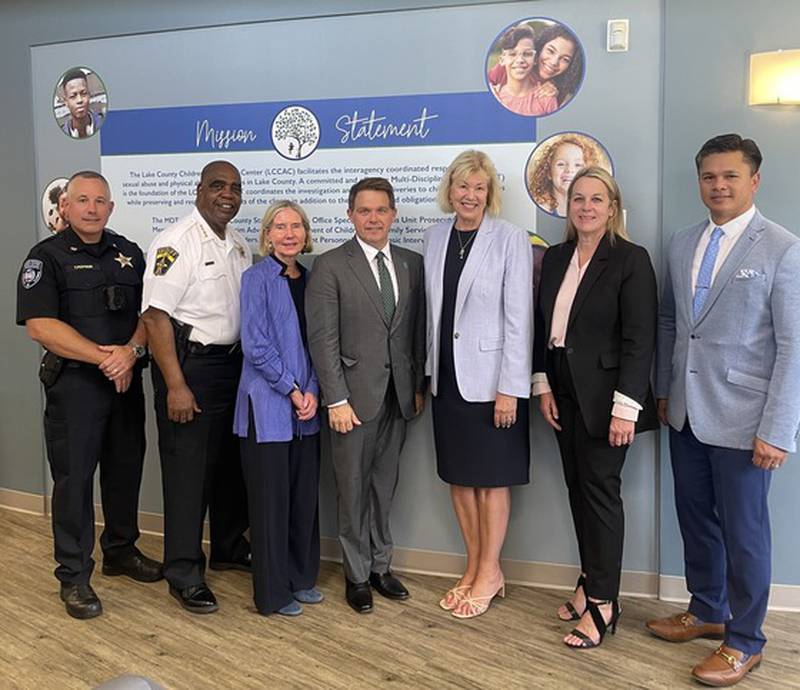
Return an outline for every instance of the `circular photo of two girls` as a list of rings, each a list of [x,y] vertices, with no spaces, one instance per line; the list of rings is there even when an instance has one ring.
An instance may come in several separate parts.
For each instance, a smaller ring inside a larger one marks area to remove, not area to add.
[[[585,68],[585,52],[576,34],[563,23],[543,17],[534,17],[521,20],[505,28],[491,45],[486,60],[486,78],[489,90],[502,106],[518,115],[540,117],[549,115],[559,110],[572,100],[581,86]]]

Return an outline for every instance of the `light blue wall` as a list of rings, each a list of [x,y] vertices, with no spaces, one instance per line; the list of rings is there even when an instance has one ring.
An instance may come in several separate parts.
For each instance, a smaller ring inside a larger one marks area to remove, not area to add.
[[[760,4],[742,0],[707,2],[671,0],[665,3],[663,199],[663,242],[667,242],[672,233],[706,216],[698,197],[693,157],[704,141],[715,133],[738,132],[757,141],[764,157],[761,188],[755,201],[763,214],[799,235],[798,204],[798,161],[800,157],[800,108],[753,108],[746,106],[748,57],[751,52],[800,47],[800,4],[795,0],[777,0]],[[797,489],[800,485],[800,458],[792,455],[785,466],[774,475],[770,497],[773,532],[773,582],[800,585],[800,552],[797,548],[797,526],[800,522],[800,503],[797,499]],[[661,569],[664,574],[683,575],[682,551],[673,509],[672,479],[665,436],[662,471],[661,514]]]

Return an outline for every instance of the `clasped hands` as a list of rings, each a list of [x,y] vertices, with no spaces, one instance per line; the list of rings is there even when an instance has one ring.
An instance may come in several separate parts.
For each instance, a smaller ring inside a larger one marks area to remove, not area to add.
[[[117,394],[126,392],[131,383],[133,374],[132,370],[136,360],[136,356],[131,345],[99,345],[98,348],[101,352],[107,353],[107,357],[97,366],[107,378],[114,383]]]
[[[318,403],[316,396],[310,392],[303,392],[298,389],[294,389],[290,395],[290,399],[294,407],[295,415],[299,421],[307,421],[313,418],[317,411]]]

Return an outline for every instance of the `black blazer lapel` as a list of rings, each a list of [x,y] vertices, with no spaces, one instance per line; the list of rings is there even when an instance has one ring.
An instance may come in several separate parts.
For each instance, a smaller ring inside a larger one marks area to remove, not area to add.
[[[385,314],[381,297],[376,280],[367,261],[365,254],[355,239],[349,241],[346,251],[347,259],[348,263],[356,278],[368,296],[383,322],[388,328],[389,324]]]
[[[607,234],[602,239],[589,263],[585,273],[581,280],[572,305],[568,320],[567,331],[570,329],[584,301],[590,293],[592,287],[606,268],[608,263],[609,255],[611,249]]]

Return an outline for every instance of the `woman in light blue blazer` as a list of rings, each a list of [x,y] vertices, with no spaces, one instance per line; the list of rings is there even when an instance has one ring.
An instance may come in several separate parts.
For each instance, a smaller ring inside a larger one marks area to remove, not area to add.
[[[241,439],[241,454],[250,521],[254,599],[258,612],[294,616],[302,612],[302,604],[322,602],[322,593],[315,587],[320,557],[318,514],[319,449],[318,384],[308,353],[304,309],[306,269],[296,261],[299,254],[311,250],[310,224],[304,210],[294,202],[284,201],[270,205],[261,223],[260,246],[264,259],[243,273],[241,291],[241,337],[244,359],[235,412],[234,431]]]
[[[438,199],[442,211],[455,214],[454,219],[434,225],[426,231],[424,255],[427,308],[427,349],[426,374],[431,377],[432,406],[438,475],[451,486],[451,497],[467,551],[466,570],[455,586],[446,593],[439,605],[457,618],[472,618],[485,612],[495,595],[505,596],[504,577],[499,563],[510,512],[510,486],[528,483],[529,446],[528,421],[532,348],[532,253],[526,232],[496,217],[501,209],[500,187],[494,165],[485,153],[466,150],[451,163],[441,182]]]

